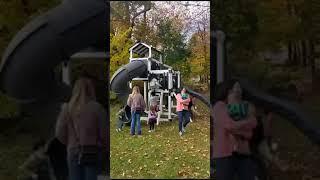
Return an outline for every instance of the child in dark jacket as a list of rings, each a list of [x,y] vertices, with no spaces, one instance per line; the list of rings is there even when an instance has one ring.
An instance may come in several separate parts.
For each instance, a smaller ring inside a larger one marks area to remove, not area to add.
[[[117,128],[116,131],[118,132],[122,131],[122,129],[124,125],[125,111],[125,106],[122,106],[120,110],[119,110],[117,114],[118,118]]]
[[[18,180],[49,180],[54,179],[53,171],[50,164],[49,158],[46,152],[47,145],[45,141],[43,140],[36,143],[33,148],[33,152],[32,153],[24,163],[19,167],[20,173],[18,177]]]

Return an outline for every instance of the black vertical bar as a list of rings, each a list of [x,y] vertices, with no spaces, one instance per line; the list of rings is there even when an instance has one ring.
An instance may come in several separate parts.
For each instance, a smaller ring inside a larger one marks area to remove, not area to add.
[[[210,28],[211,26],[210,33],[210,102],[213,107],[214,97],[214,92],[216,85],[216,73],[217,65],[216,46],[216,39],[214,36],[214,21],[213,17],[214,7],[213,9],[214,5],[211,0],[210,3]],[[212,158],[213,146],[212,141],[213,143],[213,119],[211,115],[210,116],[210,179],[214,178],[213,177],[213,162]],[[210,111],[211,113],[211,108]]]
[[[106,69],[107,73],[106,74],[106,90],[107,96],[106,94],[107,107],[107,111],[106,109],[107,115],[106,119],[107,121],[107,129],[106,127],[107,133],[106,131],[107,139],[106,145],[107,151],[107,157],[106,176],[109,177],[110,177],[110,103],[109,99],[110,83],[110,59],[110,1],[108,0],[106,2],[106,22],[107,30],[105,35],[106,39],[105,43],[106,45],[106,52],[107,56],[106,61],[107,62]]]

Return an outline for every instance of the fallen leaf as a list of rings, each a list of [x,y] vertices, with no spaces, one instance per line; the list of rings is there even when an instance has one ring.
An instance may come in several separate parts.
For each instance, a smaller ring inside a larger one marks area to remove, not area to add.
[[[160,166],[161,165],[157,163],[156,166]]]

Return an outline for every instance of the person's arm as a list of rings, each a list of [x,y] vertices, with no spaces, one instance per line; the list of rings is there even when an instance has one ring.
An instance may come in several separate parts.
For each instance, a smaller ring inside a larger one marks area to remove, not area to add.
[[[250,131],[249,133],[245,131],[250,125],[251,122],[243,120],[239,121],[234,121],[229,115],[227,109],[226,104],[225,104],[221,102],[217,102],[213,109],[213,117],[215,122],[220,126],[228,131],[233,134],[245,136],[250,136]]]
[[[142,95],[141,96],[141,106],[143,110],[144,111],[146,107],[146,104]]]
[[[247,139],[251,139],[251,138],[253,134],[252,130],[257,126],[256,114],[256,110],[254,105],[250,103],[249,106],[248,113],[248,117],[241,121],[246,121],[248,122],[247,126],[246,126],[242,129],[238,131],[241,131],[241,134],[243,138]]]
[[[124,109],[120,109],[117,113],[117,116],[120,116],[124,111]]]
[[[184,104],[188,104],[190,102],[190,98],[188,98],[184,100],[182,98],[181,94],[176,94],[178,95],[175,95],[177,101]]]
[[[68,134],[67,135],[68,128],[66,118],[67,103],[66,105],[65,102],[62,106],[61,110],[58,116],[57,123],[56,121],[55,133],[55,137],[62,143],[66,145],[67,144],[67,140]]]
[[[132,101],[131,93],[128,97],[127,102],[127,104],[130,108],[131,107]]]

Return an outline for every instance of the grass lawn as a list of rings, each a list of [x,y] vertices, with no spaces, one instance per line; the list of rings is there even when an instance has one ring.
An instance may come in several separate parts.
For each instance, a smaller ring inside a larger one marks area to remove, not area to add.
[[[3,180],[16,180],[19,175],[21,175],[21,173],[18,169],[18,168],[26,159],[30,154],[32,149],[32,145],[34,142],[35,137],[33,137],[27,134],[16,134],[18,135],[8,137],[3,135],[0,135],[0,168],[0,179]]]
[[[210,125],[208,113],[208,109],[204,105],[199,103],[198,107],[203,115],[188,125],[187,130],[183,137],[180,137],[178,133],[178,123],[176,119],[171,122],[161,122],[159,126],[156,126],[156,131],[151,133],[148,132],[148,126],[145,121],[142,121],[142,137],[130,137],[130,126],[124,126],[124,131],[120,132],[115,132],[117,120],[116,114],[119,109],[119,105],[113,105],[111,109],[110,130],[110,136],[111,142],[110,144],[111,178],[208,178],[210,169]]]
[[[279,147],[279,157],[284,160],[288,163],[289,167],[288,171],[282,172],[274,168],[272,172],[273,176],[275,180],[288,179],[296,180],[307,179],[320,179],[320,172],[318,169],[320,161],[320,148],[318,145],[314,144],[296,128],[290,123],[282,117],[278,117],[274,119],[273,131],[274,133],[274,140],[278,143]],[[320,117],[320,96],[315,96],[307,99],[301,104],[303,109],[311,113],[316,117]],[[318,118],[314,118],[316,122],[312,122],[318,127],[320,127],[320,121]]]

